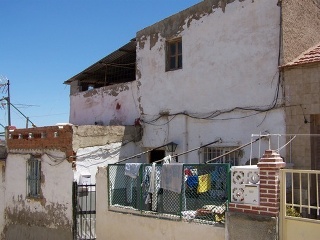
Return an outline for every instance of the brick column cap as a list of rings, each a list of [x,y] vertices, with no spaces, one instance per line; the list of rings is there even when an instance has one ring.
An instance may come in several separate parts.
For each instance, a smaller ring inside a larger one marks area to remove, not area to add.
[[[266,150],[262,157],[257,165],[260,168],[276,168],[281,169],[279,168],[284,168],[286,164],[280,156],[275,150]]]

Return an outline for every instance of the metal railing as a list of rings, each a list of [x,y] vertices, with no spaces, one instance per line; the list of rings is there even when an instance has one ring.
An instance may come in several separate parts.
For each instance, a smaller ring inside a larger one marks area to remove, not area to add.
[[[124,212],[129,212],[135,214],[165,218],[176,220],[192,221],[209,224],[218,223],[224,223],[224,214],[227,209],[230,198],[230,164],[181,164],[181,168],[168,174],[168,170],[163,169],[168,166],[158,164],[154,165],[148,164],[141,164],[138,176],[135,178],[125,175],[125,164],[112,164],[108,166],[109,210]]]
[[[306,219],[315,219],[320,220],[320,195],[319,197],[320,189],[320,171],[312,170],[304,170],[282,169],[281,172],[281,178],[282,182],[281,187],[281,208],[282,214],[286,217],[294,217]]]

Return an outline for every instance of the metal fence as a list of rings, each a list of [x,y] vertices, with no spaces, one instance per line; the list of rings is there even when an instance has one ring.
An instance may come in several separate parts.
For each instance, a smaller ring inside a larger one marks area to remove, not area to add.
[[[73,230],[73,240],[89,240],[96,239],[96,185],[78,185],[75,181],[73,184],[73,219],[74,223]]]
[[[162,218],[167,218],[177,220],[193,221],[201,223],[213,224],[214,223],[224,223],[224,214],[227,209],[230,198],[230,168],[229,164],[180,164],[180,168],[169,168],[170,164],[161,165],[141,164],[137,178],[125,175],[125,164],[108,165],[109,208],[110,210],[140,214]]]
[[[281,196],[282,206],[282,212],[285,217],[295,217],[299,218],[320,220],[320,171],[312,170],[283,169],[281,172],[281,177],[282,181],[281,188],[282,195]]]

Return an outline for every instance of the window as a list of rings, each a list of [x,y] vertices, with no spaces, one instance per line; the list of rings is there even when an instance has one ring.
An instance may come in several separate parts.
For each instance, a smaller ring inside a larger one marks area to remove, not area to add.
[[[41,174],[41,164],[40,160],[34,158],[30,158],[27,163],[27,196],[30,197],[39,197],[40,195]]]
[[[182,40],[181,38],[170,41],[168,41],[166,47],[166,71],[174,70],[183,68],[182,67]]]
[[[229,152],[236,148],[237,147],[206,147],[208,148],[204,148],[204,153],[203,157],[204,161],[205,162],[212,159],[220,156],[224,154],[226,154],[220,158],[213,161],[210,163],[230,163],[232,167],[233,166],[237,166],[239,162],[240,155],[240,151],[235,151],[229,154],[227,154]]]

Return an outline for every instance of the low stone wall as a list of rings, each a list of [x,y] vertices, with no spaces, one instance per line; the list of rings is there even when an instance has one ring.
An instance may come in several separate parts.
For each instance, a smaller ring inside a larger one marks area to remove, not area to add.
[[[252,214],[245,213],[231,212],[226,212],[226,239],[231,240],[238,240],[259,239],[263,239],[274,240],[278,239],[278,228],[277,230],[278,222],[278,218],[274,217]]]

